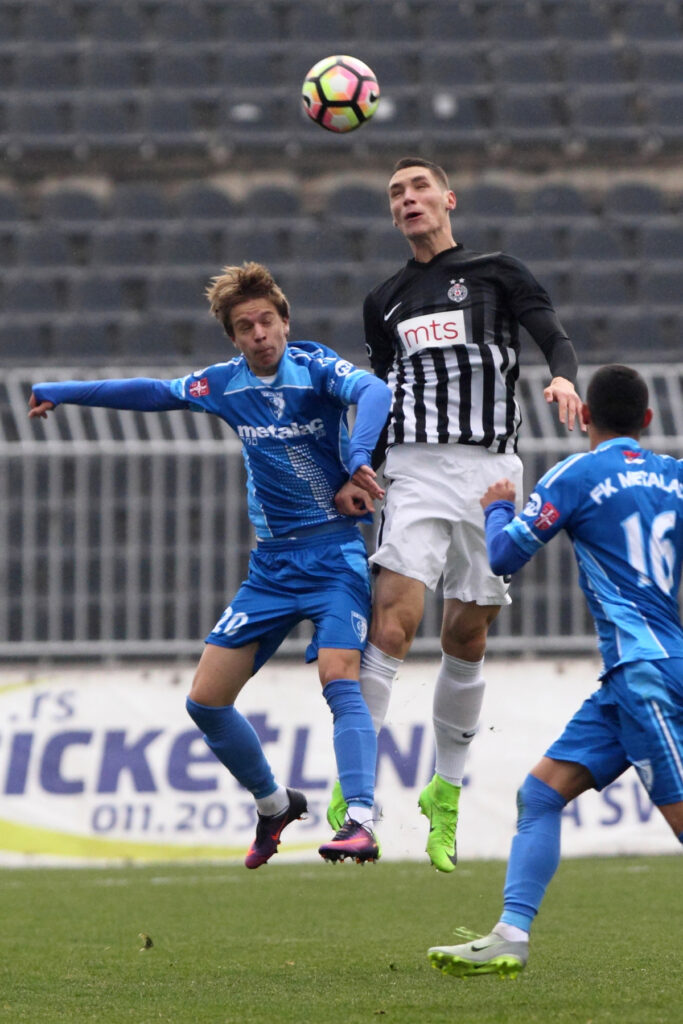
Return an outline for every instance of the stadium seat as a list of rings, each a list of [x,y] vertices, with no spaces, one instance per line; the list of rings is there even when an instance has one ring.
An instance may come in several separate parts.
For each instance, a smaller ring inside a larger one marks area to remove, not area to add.
[[[644,221],[638,230],[639,254],[644,258],[650,260],[674,260],[683,264],[683,225],[679,218],[670,217],[659,221]]]
[[[216,231],[193,229],[186,224],[182,224],[179,228],[166,229],[160,239],[158,253],[158,257],[161,263],[167,263],[173,265],[191,265],[197,268],[205,266],[209,272],[217,272],[221,257],[221,245],[220,232]]]
[[[160,221],[168,219],[171,213],[169,206],[158,185],[153,183],[139,182],[118,183],[111,198],[110,208],[112,217],[120,220],[125,219],[155,221]]]
[[[77,19],[71,15],[71,11],[64,5],[57,6],[51,3],[39,3],[21,4],[21,15],[22,37],[30,45],[34,43],[74,43],[78,41],[79,36]]]
[[[124,228],[114,225],[98,226],[93,232],[91,244],[91,262],[94,267],[148,266],[155,255],[154,237],[147,229],[133,226]]]
[[[637,300],[634,290],[627,285],[626,277],[621,271],[615,270],[607,266],[585,270],[578,268],[571,278],[573,301],[577,307],[606,306],[617,306],[635,305]]]
[[[645,85],[665,85],[680,86],[683,81],[683,49],[679,47],[672,50],[670,42],[666,42],[659,46],[651,46],[646,49],[641,49],[638,55],[638,78]]]
[[[25,314],[35,318],[41,315],[58,313],[63,305],[60,294],[60,287],[55,279],[46,276],[44,272],[40,272],[38,277],[28,277],[24,270],[20,277],[6,275],[4,283],[4,308],[6,312],[16,314]]]
[[[0,192],[0,223],[19,221],[22,217],[23,211],[19,192],[8,188],[3,188]]]
[[[649,95],[651,111],[648,126],[654,131],[665,144],[672,141],[678,145],[683,141],[683,120],[681,113],[683,98],[683,89],[680,82],[677,86],[667,87],[660,87],[651,90]]]
[[[631,146],[644,138],[644,132],[638,122],[634,101],[635,93],[631,87],[617,88],[598,92],[593,87],[574,90],[569,103],[571,128],[576,138],[588,144],[618,144]]]
[[[484,54],[473,54],[455,50],[452,44],[441,47],[437,45],[419,48],[418,55],[420,74],[420,81],[423,86],[444,85],[452,88],[461,85],[468,87],[479,86],[487,86],[489,81],[489,66]]]
[[[138,134],[134,136],[134,119],[129,99],[120,95],[108,96],[100,92],[89,92],[84,90],[79,96],[76,105],[74,119],[74,126],[81,142],[93,146],[134,146],[140,143],[142,137]]]
[[[5,359],[11,359],[14,363],[30,361],[47,360],[53,355],[52,332],[48,325],[38,323],[28,324],[5,319],[0,326],[0,351]]]
[[[626,39],[640,43],[644,40],[654,40],[669,41],[681,38],[681,25],[667,0],[647,0],[643,2],[633,1],[625,6],[621,20],[620,30]]]
[[[263,186],[259,185],[249,191],[244,198],[242,205],[242,211],[245,216],[264,217],[279,217],[294,218],[299,215],[301,200],[298,186],[288,187],[283,185]]]
[[[126,300],[122,278],[117,275],[110,274],[104,273],[87,273],[74,285],[72,296],[72,309],[87,313],[97,312],[122,313],[128,306]]]
[[[572,0],[572,3],[557,3],[553,5],[554,17],[554,31],[561,41],[575,41],[579,43],[594,42],[606,42],[610,39],[612,29],[609,10],[602,4],[599,8],[589,0]]]
[[[645,306],[681,307],[681,271],[680,266],[673,267],[652,265],[646,268],[639,280],[642,301]]]
[[[589,211],[585,196],[579,189],[568,183],[551,183],[540,187],[532,192],[530,199],[530,213],[549,222],[554,221],[569,221],[574,218],[588,215]]]
[[[265,87],[273,89],[286,83],[290,89],[297,91],[309,66],[302,67],[297,74],[292,73],[289,81],[285,79],[282,54],[279,48],[269,50],[267,46],[254,53],[244,50],[240,51],[231,49],[226,50],[219,55],[216,76],[216,85],[232,90],[248,90],[253,89],[262,92]]]
[[[494,104],[496,138],[503,141],[507,140],[517,143],[559,143],[565,136],[565,130],[560,117],[560,112],[556,97],[551,93],[541,94],[534,87],[530,89],[520,90],[509,89],[498,94]]]
[[[17,245],[17,258],[20,265],[37,267],[42,266],[52,266],[65,267],[73,263],[72,252],[65,234],[61,231],[49,226],[38,226],[32,230],[23,232],[19,235]]]
[[[643,181],[635,181],[630,181],[617,183],[608,190],[603,200],[603,215],[614,222],[636,222],[666,213],[662,192],[655,186]]]
[[[141,129],[155,145],[194,144],[204,146],[208,143],[208,125],[203,122],[203,111],[208,110],[208,103],[195,103],[189,95],[178,92],[160,94],[151,94],[141,109]],[[215,122],[218,115],[213,115],[210,121]]]
[[[559,241],[553,228],[535,224],[530,226],[504,228],[501,248],[507,253],[525,261],[554,261],[561,258]]]
[[[174,198],[173,208],[177,217],[198,220],[207,220],[220,222],[237,215],[239,211],[239,205],[224,188],[202,181],[196,181],[182,187]]]
[[[540,43],[546,41],[547,37],[538,17],[526,10],[525,5],[517,0],[498,0],[498,2],[487,8],[485,12],[485,34],[487,41],[496,44],[522,44],[531,50]]]
[[[299,262],[352,262],[356,258],[357,248],[351,234],[342,230],[329,231],[321,224],[317,222],[309,223],[301,222],[295,226],[291,236],[291,245],[293,257]]]
[[[205,306],[204,291],[207,283],[202,274],[196,274],[189,270],[185,272],[171,272],[163,268],[161,272],[150,284],[150,293],[149,310],[155,312],[166,310],[174,311],[181,310],[187,310],[194,313],[200,312]]]
[[[384,224],[373,223],[363,234],[363,255],[366,260],[388,262],[395,264],[397,270],[412,255],[405,238],[398,229],[389,223],[388,221]]]
[[[362,51],[362,40],[381,40],[385,43],[406,42],[415,38],[416,25],[413,13],[408,5],[397,4],[392,0],[373,0],[373,2],[362,4],[354,20],[353,30],[361,44],[353,54],[366,61]]]
[[[625,247],[619,235],[604,225],[598,226],[580,226],[569,232],[569,254],[575,259],[582,261],[598,260],[603,261],[617,261],[626,258]]]
[[[359,184],[333,186],[328,195],[325,210],[327,216],[342,219],[359,219],[363,220],[384,219],[388,217],[388,201],[383,190]]]
[[[339,5],[331,3],[322,3],[318,0],[299,0],[288,8],[289,18],[287,38],[293,42],[304,41],[308,45],[315,43],[317,48],[324,44],[330,53],[345,53],[349,51],[340,44],[349,42],[355,39],[355,27],[353,19],[348,18]],[[310,64],[315,63],[315,56]],[[327,56],[324,52],[320,56]],[[311,52],[315,53],[315,47]]]
[[[462,190],[458,190],[457,180],[452,183],[458,200],[458,209],[464,216],[471,217],[476,216],[485,217],[506,218],[516,216],[518,212],[516,196],[512,188],[494,184],[478,184]]]
[[[161,87],[181,91],[189,89],[194,90],[204,90],[214,84],[212,78],[209,52],[188,48],[187,52],[160,49],[155,52],[149,75],[151,88]]]
[[[74,221],[78,222],[89,221],[99,222],[105,215],[104,205],[94,188],[89,189],[70,185],[48,188],[43,193],[40,200],[40,215],[43,220]]]
[[[125,51],[120,49],[105,50],[96,48],[82,55],[82,82],[85,89],[102,90],[130,90],[140,87],[142,83],[142,67],[138,50]]]
[[[541,87],[545,87],[557,77],[556,61],[550,59],[545,52],[527,52],[521,59],[518,49],[507,48],[504,43],[491,50],[490,63],[494,78],[500,90],[509,86],[535,84]]]
[[[147,35],[147,19],[142,9],[136,4],[112,1],[105,3],[98,3],[92,8],[88,29],[98,51],[102,51],[107,45],[125,43],[139,45],[144,42]],[[121,52],[117,45],[117,52]]]
[[[266,42],[280,41],[283,33],[277,7],[266,6],[256,0],[232,0],[224,7],[223,37],[227,46],[233,45],[238,53],[245,44],[258,44],[259,49]]]
[[[21,146],[34,148],[40,146],[54,150],[69,151],[72,147],[75,139],[72,130],[72,113],[70,104],[52,97],[40,99],[29,98],[27,93],[16,92],[8,109],[8,134],[19,141]]]
[[[76,56],[68,53],[60,52],[53,53],[45,52],[36,53],[31,50],[19,50],[14,63],[13,84],[16,89],[33,91],[73,89],[78,83],[78,69]]]
[[[430,46],[434,43],[465,44],[471,44],[487,38],[480,35],[475,13],[470,8],[458,7],[457,16],[454,15],[452,3],[443,4],[443,0],[432,0],[424,6],[420,21],[424,38]]]
[[[581,87],[591,84],[602,86],[623,84],[628,81],[626,61],[622,51],[610,43],[589,48],[571,46],[564,55],[564,79],[570,88]]]
[[[211,15],[211,8],[196,4],[178,3],[166,1],[158,6],[155,12],[153,31],[156,37],[164,43],[180,43],[184,45],[215,41],[217,25]]]

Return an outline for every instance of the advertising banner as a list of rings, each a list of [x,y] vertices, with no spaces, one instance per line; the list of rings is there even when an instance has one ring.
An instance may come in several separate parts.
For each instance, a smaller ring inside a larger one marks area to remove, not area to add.
[[[30,675],[18,669],[0,672],[0,862],[8,864],[196,859],[242,860],[253,836],[256,818],[253,800],[216,760],[183,707],[195,666],[153,668],[59,666]],[[486,663],[487,689],[481,726],[471,748],[461,802],[458,845],[460,859],[506,859],[515,824],[517,787],[597,681],[598,660],[492,660]],[[288,827],[278,859],[317,858],[317,846],[331,835],[324,814],[335,775],[331,715],[322,696],[315,666],[276,661],[262,669],[246,686],[236,705],[256,729],[279,782],[307,793],[309,817]],[[417,809],[418,794],[431,777],[435,760],[430,707],[438,663],[409,659],[395,684],[387,724],[379,738],[377,790],[378,833],[385,859],[423,858],[428,824]],[[676,844],[632,769],[600,794],[587,792],[564,811],[563,850],[566,855],[675,852]]]

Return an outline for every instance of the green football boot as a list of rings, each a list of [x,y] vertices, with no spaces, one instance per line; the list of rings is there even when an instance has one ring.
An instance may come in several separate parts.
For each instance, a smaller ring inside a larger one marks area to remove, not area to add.
[[[331,828],[336,832],[342,828],[346,820],[347,804],[343,796],[339,780],[335,780],[326,814],[327,820]]]
[[[442,779],[439,775],[435,774],[429,784],[424,788],[419,797],[418,804],[420,811],[429,819],[430,829],[426,846],[426,851],[434,867],[441,872],[453,872],[457,862],[457,854],[455,834],[457,825],[460,788]]]

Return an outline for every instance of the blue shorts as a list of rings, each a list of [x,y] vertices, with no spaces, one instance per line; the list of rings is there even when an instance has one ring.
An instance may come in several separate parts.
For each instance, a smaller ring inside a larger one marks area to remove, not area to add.
[[[365,542],[357,527],[290,540],[262,542],[250,555],[248,576],[210,634],[206,638],[207,643],[236,649],[258,640],[259,645],[254,664],[254,673],[271,657],[292,629],[303,620],[311,620],[315,628],[312,640],[306,651],[306,661],[315,661],[320,647],[362,651],[366,644],[370,614],[371,590]]]
[[[658,806],[683,801],[683,658],[672,658],[667,660],[641,661],[619,666],[608,673],[601,687],[588,698],[567,725],[563,733],[546,752],[546,757],[578,763],[586,767],[593,777],[596,789],[600,790],[611,783],[631,765],[635,767],[653,803]]]

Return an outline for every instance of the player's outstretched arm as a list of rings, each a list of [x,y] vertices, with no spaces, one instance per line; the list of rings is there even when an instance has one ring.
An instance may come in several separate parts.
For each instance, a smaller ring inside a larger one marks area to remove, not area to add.
[[[544,397],[548,403],[556,402],[558,406],[558,416],[561,423],[566,425],[572,431],[577,420],[582,430],[587,430],[582,413],[582,402],[571,381],[563,377],[557,376],[552,379],[550,383],[544,390]]]

